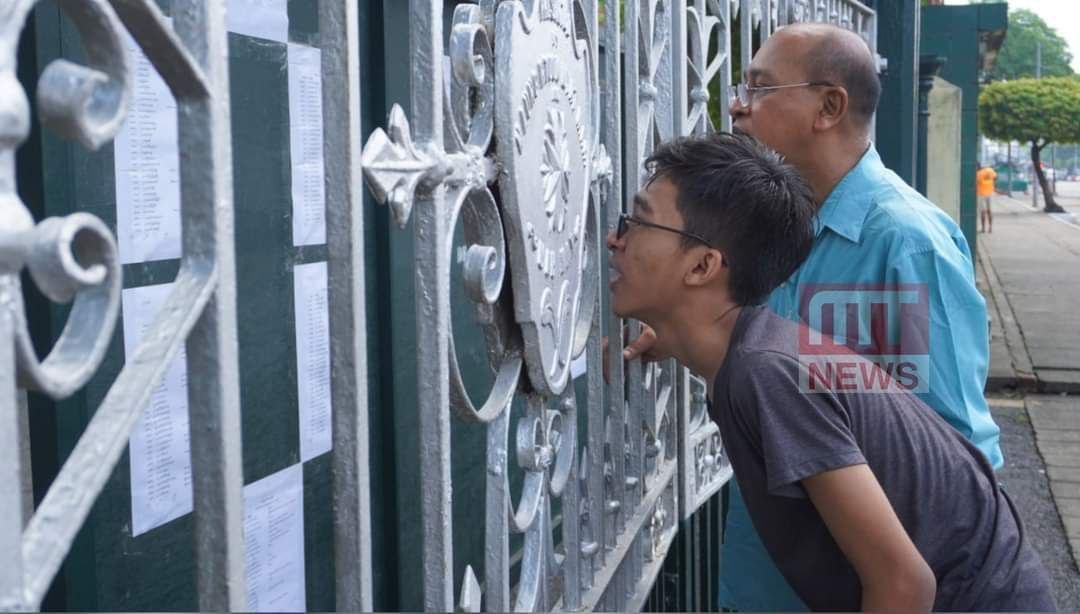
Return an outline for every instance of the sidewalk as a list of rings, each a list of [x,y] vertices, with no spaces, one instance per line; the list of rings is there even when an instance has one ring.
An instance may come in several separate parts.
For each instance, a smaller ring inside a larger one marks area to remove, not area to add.
[[[1026,429],[1002,422],[1003,405],[1015,404],[1014,420],[1029,420],[1038,456],[1009,453],[1001,476],[1017,502],[1038,550],[1053,577],[1059,607],[1074,606],[1080,581],[1075,562],[1080,561],[1080,226],[1031,208],[1030,203],[999,195],[995,197],[993,234],[979,234],[977,282],[986,295],[991,322],[991,367],[987,385],[989,401],[1002,428],[1002,446],[1008,448]],[[1060,522],[1046,511],[1047,486]],[[994,391],[1020,392],[1023,396],[1004,399],[993,396]],[[1061,552],[1071,550],[1072,562]],[[1005,476],[1013,470],[1012,483]]]
[[[996,311],[1019,387],[1044,392],[1080,393],[1080,226],[1035,210],[1025,202],[998,195],[994,202],[994,233],[979,234],[978,257],[994,303],[990,308],[992,320]]]

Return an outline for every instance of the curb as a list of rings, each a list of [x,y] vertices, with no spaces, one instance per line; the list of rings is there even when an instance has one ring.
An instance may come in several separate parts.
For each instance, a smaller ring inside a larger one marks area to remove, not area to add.
[[[986,386],[987,390],[999,391],[1005,388],[1012,388],[1027,392],[1036,392],[1039,388],[1039,382],[1019,326],[989,255],[985,250],[977,250],[976,254],[986,279],[993,311],[998,317],[1010,359],[1012,377],[988,377]]]

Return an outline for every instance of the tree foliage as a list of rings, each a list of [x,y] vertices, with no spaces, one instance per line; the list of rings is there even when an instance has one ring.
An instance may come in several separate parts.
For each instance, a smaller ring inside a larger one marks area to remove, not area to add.
[[[1073,75],[1073,71],[1070,66],[1072,59],[1067,43],[1056,31],[1034,12],[1024,9],[1018,9],[1009,12],[1009,21],[1005,41],[988,76],[994,80],[1010,80],[1037,76],[1036,69],[1037,43],[1041,45],[1041,75],[1045,77]]]
[[[1026,79],[988,84],[983,87],[979,99],[979,118],[981,130],[985,135],[998,140],[1038,141],[1065,143],[1080,142],[1080,79],[1069,77],[1064,78]]]
[[[1059,211],[1060,207],[1054,202],[1040,163],[1040,152],[1048,143],[1080,143],[1080,79],[1073,77],[1040,79],[1024,79],[990,84],[982,88],[978,105],[980,129],[983,134],[995,140],[1028,142],[1031,146],[1031,158],[1046,199],[1046,211]]]

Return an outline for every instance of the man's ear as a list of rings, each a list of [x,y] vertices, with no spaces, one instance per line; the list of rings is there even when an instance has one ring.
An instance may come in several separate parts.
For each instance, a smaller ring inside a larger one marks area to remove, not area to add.
[[[727,275],[728,273],[724,258],[721,252],[715,249],[700,249],[691,262],[691,267],[684,276],[684,283],[690,286],[703,286],[712,283],[722,275]]]
[[[849,101],[847,91],[841,87],[832,86],[824,88],[824,92],[821,101],[821,106],[815,121],[815,128],[822,131],[830,129],[841,123],[848,113],[849,109]]]

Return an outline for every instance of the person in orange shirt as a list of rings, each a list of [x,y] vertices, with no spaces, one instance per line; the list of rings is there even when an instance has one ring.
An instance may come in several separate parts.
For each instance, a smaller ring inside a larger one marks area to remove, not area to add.
[[[978,163],[978,169],[976,175],[976,181],[977,197],[980,213],[980,220],[981,232],[992,232],[992,224],[991,197],[995,189],[995,182],[997,174],[992,167],[985,167]]]

